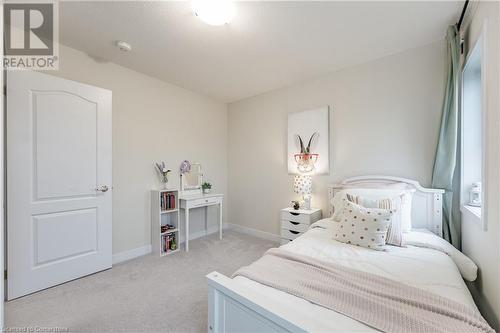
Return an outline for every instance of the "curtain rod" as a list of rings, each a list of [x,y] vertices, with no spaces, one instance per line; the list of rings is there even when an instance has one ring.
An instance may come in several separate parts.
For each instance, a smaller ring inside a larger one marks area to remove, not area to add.
[[[465,15],[469,2],[469,0],[466,0],[464,6],[462,10],[461,15],[457,24],[457,30],[460,31],[461,25],[463,21]]]

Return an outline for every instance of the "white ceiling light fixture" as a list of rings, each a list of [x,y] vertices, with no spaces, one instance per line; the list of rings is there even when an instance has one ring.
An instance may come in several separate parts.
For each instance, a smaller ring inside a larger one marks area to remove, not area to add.
[[[191,6],[196,16],[197,16],[204,22],[210,25],[217,26],[223,25],[231,21],[235,14],[235,7],[233,1],[225,0],[196,0],[191,2]]]
[[[117,46],[120,50],[121,51],[126,53],[132,50],[132,48],[130,44],[124,41],[119,40],[117,41],[116,42],[116,48]]]

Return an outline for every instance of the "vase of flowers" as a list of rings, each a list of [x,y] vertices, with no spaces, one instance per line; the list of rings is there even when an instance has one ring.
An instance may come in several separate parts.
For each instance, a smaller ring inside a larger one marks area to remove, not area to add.
[[[156,166],[161,178],[161,182],[164,189],[167,189],[168,183],[168,175],[171,171],[171,170],[166,168],[165,164],[166,163],[162,161],[161,163],[155,163]]]

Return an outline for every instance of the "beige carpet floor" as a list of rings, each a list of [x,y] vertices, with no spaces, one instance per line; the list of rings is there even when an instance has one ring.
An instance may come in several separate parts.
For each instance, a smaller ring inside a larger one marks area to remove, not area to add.
[[[205,275],[215,270],[226,275],[230,275],[241,266],[248,264],[260,257],[267,249],[277,246],[276,243],[232,231],[226,231],[222,241],[215,235],[191,241],[189,254],[183,251],[161,258],[154,255],[149,255],[116,265],[111,269],[30,295],[6,303],[5,321],[7,327],[51,327],[68,328],[70,332],[207,332],[207,287]]]

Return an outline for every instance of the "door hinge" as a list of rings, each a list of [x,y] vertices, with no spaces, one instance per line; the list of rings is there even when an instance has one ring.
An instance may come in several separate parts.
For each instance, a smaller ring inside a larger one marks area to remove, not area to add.
[[[7,270],[4,270],[4,279],[6,280],[8,275],[7,272]]]
[[[7,90],[7,88],[5,84],[3,87],[3,92],[4,96],[6,96]]]

